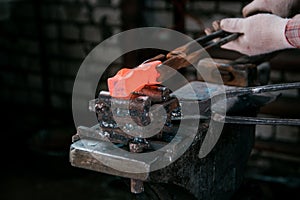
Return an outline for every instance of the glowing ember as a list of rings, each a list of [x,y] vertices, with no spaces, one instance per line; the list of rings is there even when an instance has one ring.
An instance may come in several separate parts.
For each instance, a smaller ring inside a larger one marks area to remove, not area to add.
[[[144,85],[149,84],[157,84],[161,83],[157,81],[158,76],[159,78],[159,73],[157,72],[156,67],[157,66],[162,63],[160,62],[162,61],[155,61],[143,64],[142,64],[135,68],[131,69],[126,68],[122,69],[113,77],[108,79],[108,88],[111,96],[114,97],[122,98],[126,98],[130,97],[130,94],[135,91],[143,87]]]

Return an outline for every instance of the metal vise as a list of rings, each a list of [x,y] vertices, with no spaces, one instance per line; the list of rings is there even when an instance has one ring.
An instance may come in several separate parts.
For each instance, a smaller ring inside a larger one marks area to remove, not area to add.
[[[190,85],[196,93],[197,97],[190,94],[185,86],[173,93],[167,88],[157,85],[147,86],[132,95],[132,99],[117,99],[110,97],[108,92],[100,92],[99,97],[89,103],[96,113],[99,123],[92,127],[78,127],[77,132],[73,137],[70,149],[70,161],[73,166],[87,169],[131,179],[131,193],[140,193],[144,191],[144,183],[167,183],[179,186],[183,188],[194,197],[198,199],[230,199],[241,183],[244,170],[254,142],[255,125],[231,124],[225,124],[220,138],[213,150],[204,158],[199,158],[199,152],[204,139],[208,133],[211,119],[206,117],[199,117],[196,123],[192,116],[184,116],[181,109],[185,107],[191,110],[199,107],[200,113],[211,106],[209,100],[204,104],[197,103],[208,98],[209,94],[206,83],[196,81]],[[255,116],[259,105],[249,97],[233,98],[227,100],[227,115],[236,114],[247,116]],[[143,138],[141,133],[146,130],[151,120],[164,119],[161,127],[151,127],[149,132],[154,133]],[[156,167],[163,162],[168,162],[163,168]],[[161,110],[164,110],[164,118],[160,116]],[[180,129],[182,122],[186,125],[184,129]],[[177,134],[181,130],[181,135]]]

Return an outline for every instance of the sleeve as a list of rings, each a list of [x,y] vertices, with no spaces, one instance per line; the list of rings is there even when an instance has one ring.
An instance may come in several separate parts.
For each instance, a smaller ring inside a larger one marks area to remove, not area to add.
[[[300,48],[300,14],[298,14],[288,21],[287,26],[286,24],[285,34],[288,41],[291,45],[297,48]]]

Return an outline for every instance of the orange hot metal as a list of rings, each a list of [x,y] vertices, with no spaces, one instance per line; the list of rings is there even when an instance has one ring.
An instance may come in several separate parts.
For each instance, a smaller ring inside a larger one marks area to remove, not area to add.
[[[135,68],[131,69],[125,68],[120,70],[115,76],[108,79],[108,88],[111,96],[113,97],[122,98],[126,98],[130,97],[131,93],[143,87],[144,85],[149,84],[159,84],[162,82],[157,82],[157,78],[161,75],[157,72],[156,67],[163,62],[159,61],[153,61],[148,63],[142,64]]]

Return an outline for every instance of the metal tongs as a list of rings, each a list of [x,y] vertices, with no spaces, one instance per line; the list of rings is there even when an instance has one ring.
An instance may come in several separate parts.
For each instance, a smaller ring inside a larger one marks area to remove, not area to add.
[[[225,116],[219,113],[212,113],[212,119],[215,121],[222,121],[226,123],[241,124],[267,125],[281,125],[296,126],[300,126],[300,119],[293,119],[271,118],[253,117],[229,116]],[[260,86],[240,88],[228,90],[226,92],[226,98],[237,97],[241,97],[247,95],[253,95],[266,93],[271,92],[287,90],[294,89],[300,89],[300,82],[296,82],[292,83],[288,83],[274,84]],[[217,95],[213,97],[215,101],[221,100],[220,97],[223,98],[222,94],[221,96]]]
[[[156,66],[161,75],[158,79],[163,80],[167,74],[167,76],[172,76],[173,71],[168,70],[168,66],[176,70],[189,66],[207,55],[205,51],[215,48],[219,48],[223,45],[238,38],[241,34],[237,33],[229,33],[221,29],[206,36],[201,37],[190,42],[171,51],[166,55],[161,54],[145,61],[144,63],[150,62],[156,60],[161,60],[163,65]],[[207,115],[211,115],[211,118],[215,121],[223,121],[226,123],[251,124],[280,125],[289,125],[300,126],[300,119],[276,119],[252,117],[230,116],[224,116],[218,113],[212,113],[208,112]],[[292,83],[274,84],[252,87],[238,88],[226,91],[226,98],[236,97],[248,95],[252,95],[270,92],[294,89],[300,89],[300,82]],[[252,56],[243,56],[231,62],[230,65],[239,64],[259,64],[273,57],[283,50],[280,50],[269,53]],[[212,101],[216,102],[223,99],[224,95],[216,95],[206,101]],[[205,105],[211,105],[205,101],[201,100],[199,103]],[[203,48],[199,49],[199,43]]]
[[[153,62],[151,61],[159,60],[163,63],[156,68],[162,76],[158,78],[158,81],[162,81],[165,75],[171,76],[172,71],[168,70],[164,65],[176,70],[187,67],[195,63],[206,56],[207,56],[207,51],[211,49],[219,48],[223,45],[238,38],[240,34],[238,33],[229,33],[223,30],[219,30],[211,34],[201,37],[189,42],[186,44],[175,49],[171,51],[166,55],[160,54],[143,62],[144,63]],[[204,48],[199,49],[199,45]]]
[[[217,31],[205,36],[203,36],[192,41],[171,51],[166,55],[160,54],[143,62],[146,63],[157,60],[163,61],[161,65],[157,66],[157,69],[161,75],[158,79],[158,81],[162,81],[166,76],[169,77],[175,72],[168,69],[168,67],[176,70],[187,67],[195,63],[201,59],[207,56],[207,51],[214,49],[219,48],[223,45],[236,39],[242,34],[238,33],[230,33],[223,30],[219,30]],[[228,66],[232,65],[243,64],[254,64],[258,65],[267,60],[271,59],[283,50],[280,50],[269,53],[250,56],[244,55],[234,60],[227,64]],[[202,48],[198,49],[200,44]]]
[[[258,108],[276,100],[280,95],[271,95],[271,92],[277,92],[285,90],[296,89],[300,89],[300,82],[288,83],[272,84],[259,86],[249,87],[236,87],[228,88],[223,92],[212,94],[206,97],[207,93],[203,88],[198,86],[204,85],[199,82],[192,82],[191,86],[194,90],[205,94],[193,96],[193,94],[189,95],[184,93],[186,90],[181,88],[179,91],[175,91],[175,96],[179,96],[183,102],[194,102],[194,101],[198,102],[199,107],[201,110],[201,115],[193,115],[181,116],[177,118],[175,116],[174,120],[191,119],[210,119],[214,121],[219,122],[233,124],[241,124],[264,125],[281,125],[296,126],[300,126],[300,119],[273,118],[253,117],[227,115],[222,112],[222,108],[224,108],[222,104],[227,103],[223,101],[229,100],[229,108],[232,107],[233,102],[238,101],[239,98],[245,99],[249,100],[245,106],[246,107],[251,105]],[[216,85],[213,85],[211,90],[215,90]],[[242,104],[238,107],[245,107]],[[185,99],[186,96],[188,96],[186,100]],[[221,110],[218,109],[220,106]]]

